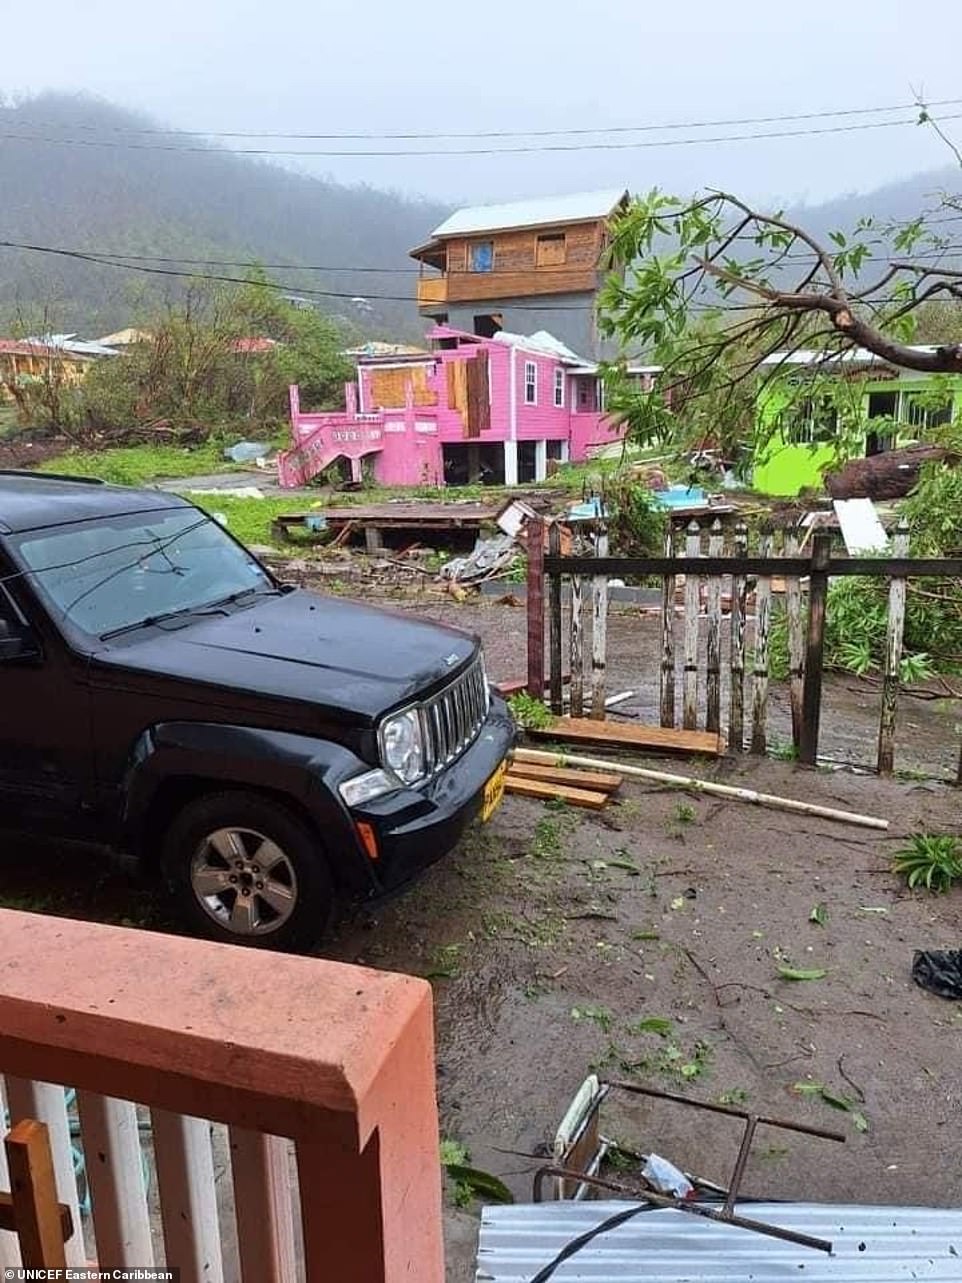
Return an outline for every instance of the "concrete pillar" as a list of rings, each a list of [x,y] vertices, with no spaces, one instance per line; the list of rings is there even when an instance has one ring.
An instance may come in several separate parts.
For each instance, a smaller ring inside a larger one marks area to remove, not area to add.
[[[513,486],[518,484],[517,442],[513,441],[504,441],[504,465],[505,485]]]

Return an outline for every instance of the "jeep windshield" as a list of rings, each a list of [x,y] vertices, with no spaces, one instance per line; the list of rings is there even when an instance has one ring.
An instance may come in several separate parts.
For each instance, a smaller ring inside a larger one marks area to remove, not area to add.
[[[259,564],[212,519],[192,508],[173,508],[150,514],[142,513],[89,520],[25,533],[11,540],[26,577],[46,603],[56,621],[67,622],[90,636],[103,637],[182,615],[187,617],[276,592],[277,588]]]

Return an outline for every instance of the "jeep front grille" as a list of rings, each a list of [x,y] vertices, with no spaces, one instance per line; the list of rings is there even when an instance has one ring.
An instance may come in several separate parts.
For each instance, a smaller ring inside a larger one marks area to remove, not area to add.
[[[480,655],[463,674],[437,695],[423,704],[427,752],[427,774],[434,775],[456,760],[476,738],[486,718],[489,706],[489,693],[482,659]]]

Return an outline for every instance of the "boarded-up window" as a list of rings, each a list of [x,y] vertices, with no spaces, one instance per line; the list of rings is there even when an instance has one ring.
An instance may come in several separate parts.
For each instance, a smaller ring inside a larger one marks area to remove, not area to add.
[[[566,233],[548,234],[538,234],[536,245],[536,265],[540,267],[564,265],[566,261]]]
[[[460,415],[464,426],[464,436],[477,437],[490,428],[490,399],[487,351],[481,349],[473,358],[449,362],[447,366],[447,398],[449,407],[456,410]]]
[[[406,367],[372,368],[368,376],[369,406],[364,407],[371,410],[404,408],[407,403],[407,383],[411,384],[413,392],[413,404],[417,406],[437,405],[437,394],[427,386],[429,368],[423,364]]]

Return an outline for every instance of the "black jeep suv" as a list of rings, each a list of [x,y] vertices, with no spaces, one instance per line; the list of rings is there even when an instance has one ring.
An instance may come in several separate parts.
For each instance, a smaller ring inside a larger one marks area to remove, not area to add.
[[[320,939],[339,894],[374,896],[396,886],[449,850],[476,813],[486,819],[499,801],[514,727],[502,701],[489,690],[478,640],[452,629],[282,585],[213,518],[176,495],[23,472],[0,474],[0,828],[65,836],[133,852],[158,865],[186,924],[215,938],[284,949],[305,949]]]

